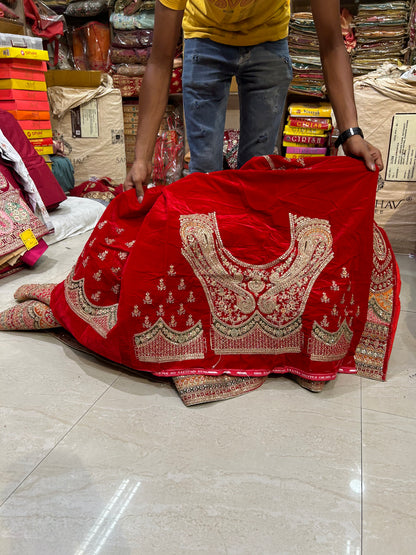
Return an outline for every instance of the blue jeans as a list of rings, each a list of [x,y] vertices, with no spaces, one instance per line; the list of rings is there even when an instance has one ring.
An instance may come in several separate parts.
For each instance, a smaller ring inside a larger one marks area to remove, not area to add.
[[[235,47],[214,42],[208,39],[191,38],[185,40],[183,79],[183,98],[187,136],[191,155],[190,171],[208,172],[221,170],[223,166],[223,139],[229,91],[232,76],[235,75],[238,85],[240,109],[240,139],[238,155],[238,168],[253,157],[273,153],[279,129],[288,88],[292,78],[292,68],[286,39],[247,47]]]

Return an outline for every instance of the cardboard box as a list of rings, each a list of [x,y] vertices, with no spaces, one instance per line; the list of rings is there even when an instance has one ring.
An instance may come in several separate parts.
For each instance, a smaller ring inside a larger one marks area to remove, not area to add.
[[[42,102],[43,101],[23,100],[16,100],[6,101],[0,100],[0,108],[7,111],[49,111],[49,104],[47,100]]]
[[[384,85],[382,80],[377,80],[377,89],[367,83],[358,81],[354,84],[354,89],[359,123],[367,140],[381,151],[385,167],[379,174],[379,189],[376,196],[375,213],[375,219],[378,224],[385,229],[393,248],[396,253],[412,254],[416,252],[416,98],[413,86],[409,85],[409,102],[396,100],[381,92]],[[406,98],[403,92],[404,82],[401,82],[402,98]]]
[[[6,110],[15,117],[16,120],[50,120],[50,111],[34,111],[14,110]]]
[[[60,86],[60,87],[87,88],[94,89],[100,87],[102,72],[100,71],[67,70],[52,70],[46,72],[45,77],[47,87]]]
[[[26,70],[46,72],[47,70],[47,65],[45,61],[38,60],[24,59],[6,58],[2,58],[0,61],[0,69],[5,67],[9,68],[18,69],[26,69]]]
[[[52,129],[50,120],[19,120],[18,123],[23,130],[48,130]]]
[[[44,72],[36,70],[19,68],[8,67],[3,64],[0,64],[0,79],[18,79],[38,81],[45,81]]]
[[[9,89],[4,90],[0,90],[0,100],[3,101],[20,100],[42,102],[47,102],[48,100],[47,91],[33,91],[29,90]]]
[[[122,100],[120,91],[112,88],[109,82],[106,89],[103,85],[96,89],[83,89],[63,87],[50,87],[48,91],[51,109],[51,119],[54,136],[59,140],[63,140],[65,144],[66,155],[73,164],[75,183],[79,184],[92,178],[108,177],[118,183],[123,183],[126,176],[126,160],[123,121]]]
[[[0,49],[0,58],[19,58],[48,61],[49,57],[48,52],[44,50],[28,48],[23,48],[2,46]]]
[[[23,130],[29,140],[40,139],[46,138],[53,137],[53,133],[52,129],[33,129],[27,130]]]
[[[38,81],[15,79],[0,79],[0,90],[9,89],[14,89],[36,91],[47,91],[46,82],[42,81]]]
[[[31,144],[34,146],[38,147],[53,146],[53,141],[52,137],[47,137],[49,138],[30,139]]]
[[[53,154],[53,146],[34,146],[34,147],[38,154],[42,155],[46,155]]]

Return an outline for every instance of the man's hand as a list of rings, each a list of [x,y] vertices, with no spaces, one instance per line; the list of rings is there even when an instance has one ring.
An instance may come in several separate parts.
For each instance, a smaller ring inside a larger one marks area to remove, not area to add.
[[[362,159],[365,163],[367,168],[372,171],[375,171],[376,165],[381,171],[384,166],[380,150],[375,147],[358,135],[354,135],[345,141],[342,146],[345,154],[352,157]]]
[[[138,201],[140,203],[142,202],[144,193],[144,187],[147,183],[150,177],[152,169],[151,163],[144,162],[140,160],[135,160],[130,170],[127,175],[126,179],[123,185],[123,190],[125,191],[130,189],[135,188]]]

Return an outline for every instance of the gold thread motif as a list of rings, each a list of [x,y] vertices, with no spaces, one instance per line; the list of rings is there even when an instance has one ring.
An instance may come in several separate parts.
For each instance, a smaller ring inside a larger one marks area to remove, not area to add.
[[[393,313],[394,275],[394,263],[392,253],[388,248],[380,229],[374,225],[373,240],[373,268],[371,280],[366,323],[355,354],[355,362],[358,375],[379,380],[383,379],[385,362],[389,343],[390,329]]]
[[[290,215],[291,244],[285,254],[270,263],[259,265],[250,265],[236,258],[224,248],[219,231],[215,213],[209,214],[193,214],[180,217],[180,232],[183,246],[182,251],[200,281],[205,292],[213,319],[211,339],[211,345],[215,353],[258,353],[301,352],[303,340],[301,331],[303,311],[313,285],[320,274],[333,257],[331,232],[329,221]]]
[[[77,280],[74,279],[74,271],[73,269],[64,282],[64,290],[65,298],[71,310],[85,322],[89,324],[93,329],[103,337],[107,337],[108,333],[117,324],[117,317],[118,303],[106,306],[98,306],[89,301],[86,295],[84,285],[84,278]],[[97,296],[98,292],[94,296],[94,300],[98,300]]]
[[[173,329],[169,326],[160,318],[151,328],[144,332],[134,335],[136,357],[141,361],[146,362],[169,362],[179,360],[201,359],[205,356],[204,351],[204,347],[202,323],[200,321],[190,329],[181,332]]]
[[[327,331],[315,321],[312,327],[312,333],[309,345],[309,352],[311,360],[320,361],[331,361],[340,360],[345,357],[349,349],[353,335],[352,331],[345,320],[344,320],[339,328],[334,332]]]

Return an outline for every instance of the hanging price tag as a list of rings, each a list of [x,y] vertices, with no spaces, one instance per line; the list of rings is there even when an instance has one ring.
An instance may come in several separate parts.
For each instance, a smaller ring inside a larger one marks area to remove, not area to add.
[[[28,229],[20,233],[20,237],[24,244],[27,250],[29,250],[38,245],[38,242],[36,238],[31,229]]]

